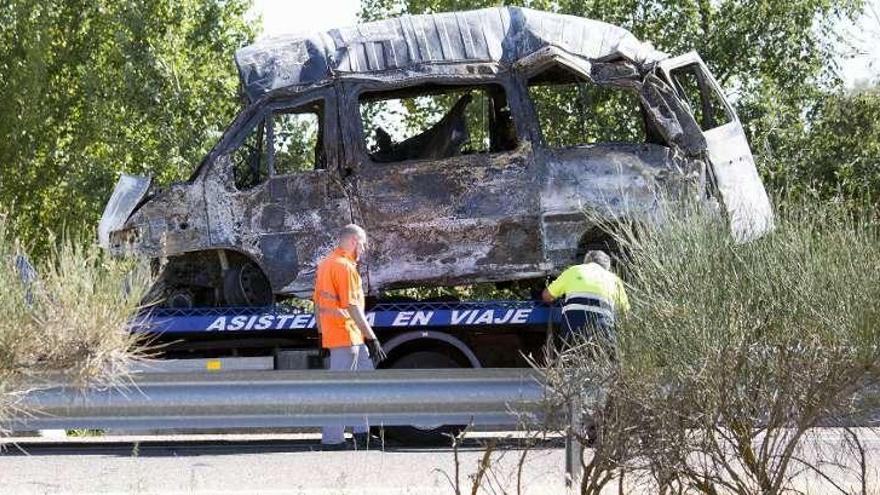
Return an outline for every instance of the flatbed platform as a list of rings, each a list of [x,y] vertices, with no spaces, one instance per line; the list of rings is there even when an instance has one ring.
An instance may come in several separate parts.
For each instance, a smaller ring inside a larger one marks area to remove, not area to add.
[[[492,300],[460,302],[390,302],[374,304],[365,313],[389,356],[384,366],[445,367],[453,366],[474,367],[520,367],[528,365],[526,356],[539,356],[548,337],[550,328],[557,326],[560,318],[560,307],[537,301],[514,301]],[[297,307],[281,304],[267,307],[222,307],[178,309],[154,308],[132,320],[131,331],[145,336],[162,358],[179,359],[217,359],[222,358],[272,356],[288,355],[292,352],[316,352],[320,346],[313,313]]]
[[[367,321],[377,330],[387,329],[467,327],[485,329],[497,326],[525,326],[546,325],[549,321],[555,323],[559,321],[559,308],[536,301],[480,301],[476,302],[427,302],[383,303],[377,304],[366,313]],[[132,330],[139,333],[173,334],[246,332],[265,331],[278,332],[315,329],[314,314],[292,306],[277,305],[266,307],[235,307],[178,309],[156,308],[134,322]]]

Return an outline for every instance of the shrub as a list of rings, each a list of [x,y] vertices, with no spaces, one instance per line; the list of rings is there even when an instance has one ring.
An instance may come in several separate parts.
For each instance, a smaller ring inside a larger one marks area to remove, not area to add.
[[[756,241],[739,244],[732,239],[725,223],[697,207],[667,212],[663,222],[625,229],[616,235],[626,257],[628,288],[633,310],[618,322],[619,355],[614,373],[585,346],[571,348],[546,370],[551,389],[562,392],[556,400],[570,400],[573,390],[587,395],[590,377],[602,380],[608,400],[602,408],[588,402],[582,409],[598,420],[600,433],[586,473],[598,462],[601,472],[649,474],[660,491],[716,493],[779,493],[791,487],[792,473],[820,469],[821,461],[804,454],[812,428],[824,424],[840,424],[869,406],[862,394],[877,381],[880,362],[880,227],[865,217],[832,204],[796,204],[777,215],[775,231]],[[583,479],[582,493],[590,493],[595,480],[607,480],[593,472],[593,480]]]
[[[137,312],[138,305],[151,283],[150,271],[144,264],[131,260],[110,259],[96,246],[83,247],[85,243],[66,240],[28,276],[19,244],[8,236],[5,218],[0,214],[0,312],[3,316],[0,320],[0,422],[15,409],[16,399],[27,389],[49,379],[63,379],[78,385],[93,383],[111,384],[125,376],[125,365],[128,360],[144,351],[143,342],[127,331],[129,319]]]

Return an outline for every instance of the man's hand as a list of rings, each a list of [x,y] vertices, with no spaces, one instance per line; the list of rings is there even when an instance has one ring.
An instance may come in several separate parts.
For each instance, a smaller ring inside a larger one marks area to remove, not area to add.
[[[366,346],[368,350],[370,358],[373,362],[374,366],[378,366],[377,365],[388,357],[377,339],[370,339],[365,341]]]

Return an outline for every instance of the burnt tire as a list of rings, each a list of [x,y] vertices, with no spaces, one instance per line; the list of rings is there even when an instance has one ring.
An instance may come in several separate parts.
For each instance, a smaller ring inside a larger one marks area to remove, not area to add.
[[[179,288],[174,288],[168,291],[164,302],[164,307],[178,309],[189,309],[195,307],[195,298],[193,292],[187,288],[183,287],[177,287]]]
[[[227,304],[234,306],[268,306],[274,302],[274,296],[269,281],[260,268],[253,263],[246,263],[232,267],[223,274],[223,284],[224,294]]]
[[[456,436],[464,429],[466,425],[426,425],[422,426],[403,426],[385,427],[385,437],[399,443],[409,445],[442,446],[449,446],[452,442],[452,437]],[[399,357],[387,368],[396,369],[414,369],[461,368],[466,367],[449,355],[433,351],[418,351]]]

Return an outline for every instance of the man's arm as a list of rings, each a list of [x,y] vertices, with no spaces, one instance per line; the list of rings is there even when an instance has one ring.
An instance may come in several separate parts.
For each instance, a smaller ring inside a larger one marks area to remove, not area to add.
[[[543,301],[549,304],[554,302],[559,297],[565,293],[565,282],[569,269],[567,269],[545,288],[542,294]]]
[[[617,287],[616,294],[615,302],[616,306],[622,314],[627,313],[630,309],[630,305],[626,291],[622,280],[618,278],[616,282]]]
[[[365,314],[362,308],[356,304],[349,304],[348,309],[350,315],[359,329],[361,330],[365,340],[376,340],[377,338],[370,324],[367,322]]]
[[[362,333],[371,359],[372,359],[374,367],[387,358],[387,356],[373,330],[371,326],[367,321],[363,309],[358,305],[349,303],[348,310],[351,317]]]

